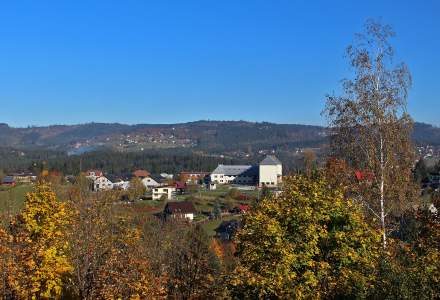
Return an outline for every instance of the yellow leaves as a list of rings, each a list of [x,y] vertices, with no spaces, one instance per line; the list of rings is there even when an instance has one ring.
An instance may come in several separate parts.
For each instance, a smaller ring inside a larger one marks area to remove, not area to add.
[[[297,176],[288,178],[284,182],[284,190],[281,196],[276,199],[265,199],[244,218],[244,226],[237,236],[237,254],[240,259],[241,265],[233,275],[234,282],[240,282],[240,286],[234,288],[251,293],[265,294],[270,298],[293,298],[299,296],[308,298],[323,297],[331,297],[334,293],[344,291],[351,295],[353,280],[359,281],[360,289],[368,289],[370,273],[374,272],[374,268],[378,250],[380,236],[365,223],[359,209],[350,201],[345,199],[340,191],[331,189],[325,179],[319,176],[313,180],[303,177]]]
[[[48,185],[37,185],[33,192],[27,194],[24,208],[21,214],[16,217],[12,222],[11,229],[14,233],[13,239],[10,244],[14,251],[14,260],[16,264],[11,276],[14,277],[14,284],[10,288],[23,298],[38,299],[58,299],[61,295],[64,276],[71,271],[71,267],[64,253],[66,246],[64,234],[64,227],[68,224],[69,220],[64,208],[64,204],[57,201],[56,197]]]

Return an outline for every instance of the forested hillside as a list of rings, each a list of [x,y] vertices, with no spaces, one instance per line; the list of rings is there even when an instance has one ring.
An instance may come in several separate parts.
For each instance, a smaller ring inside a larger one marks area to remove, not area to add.
[[[212,152],[233,151],[244,151],[264,149],[293,149],[297,147],[319,147],[326,143],[327,130],[323,127],[315,126],[290,124],[258,123],[242,121],[199,121],[190,123],[174,124],[144,124],[134,125],[95,123],[76,125],[58,125],[43,127],[13,128],[5,124],[0,124],[0,146],[21,149],[54,149],[63,151],[86,147],[93,149],[97,147],[102,147],[122,151],[137,151],[141,149],[168,148],[193,148]],[[440,145],[440,128],[421,123],[415,123],[413,138],[416,143]]]

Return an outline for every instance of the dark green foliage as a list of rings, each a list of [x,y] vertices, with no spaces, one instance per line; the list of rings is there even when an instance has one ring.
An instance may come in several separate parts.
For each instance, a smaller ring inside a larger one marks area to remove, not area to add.
[[[429,171],[423,159],[420,159],[416,164],[414,169],[414,173],[415,179],[418,183],[420,183],[427,179],[428,175],[429,175]]]

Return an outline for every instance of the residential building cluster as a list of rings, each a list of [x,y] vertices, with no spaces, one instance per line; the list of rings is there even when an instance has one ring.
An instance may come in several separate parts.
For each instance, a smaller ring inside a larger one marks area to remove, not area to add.
[[[158,175],[153,175],[149,172],[145,170],[136,170],[128,176],[120,177],[114,177],[110,175],[105,176],[101,170],[90,170],[84,175],[92,181],[92,190],[97,191],[110,190],[114,189],[127,190],[130,186],[130,180],[134,177],[139,178],[143,185],[151,192],[153,200],[166,199],[173,199],[176,194],[185,192],[187,185],[201,184],[206,185],[207,189],[212,190],[216,189],[217,184],[235,184],[240,185],[276,187],[280,185],[282,181],[282,163],[273,155],[269,155],[257,165],[226,165],[220,164],[211,172],[189,171],[181,172],[176,181],[173,174],[162,173]]]

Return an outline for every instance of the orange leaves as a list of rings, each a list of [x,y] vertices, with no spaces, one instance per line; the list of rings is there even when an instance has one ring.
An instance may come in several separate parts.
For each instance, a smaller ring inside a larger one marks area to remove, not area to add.
[[[14,218],[9,229],[11,232],[8,247],[11,254],[9,258],[14,262],[14,268],[10,269],[11,282],[10,286],[11,294],[21,298],[34,298],[55,299],[61,296],[64,276],[72,270],[65,254],[66,243],[63,235],[64,229],[69,220],[63,204],[57,201],[56,197],[48,185],[37,185],[33,192],[27,194],[24,211]]]

